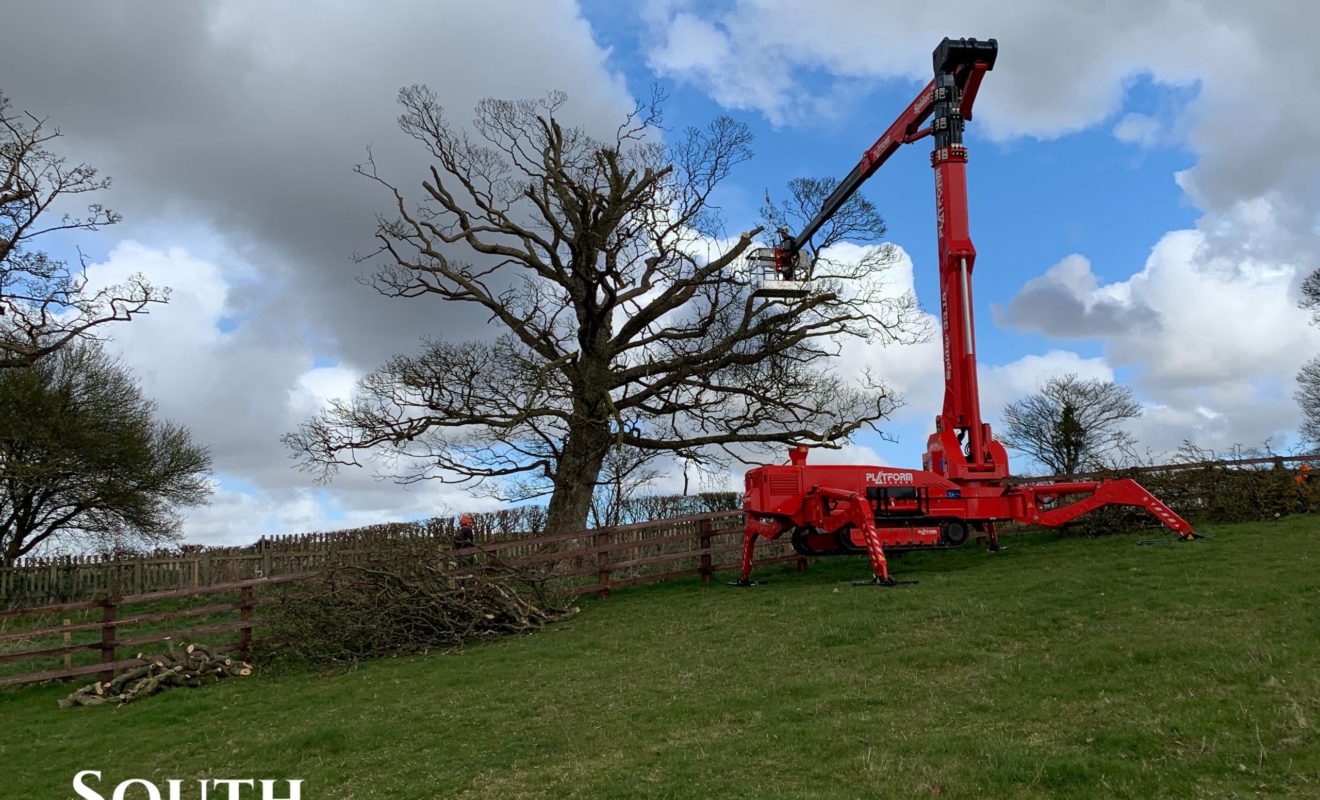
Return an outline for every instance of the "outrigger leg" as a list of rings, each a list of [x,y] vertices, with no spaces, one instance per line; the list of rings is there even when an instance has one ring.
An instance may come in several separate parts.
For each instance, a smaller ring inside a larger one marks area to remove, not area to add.
[[[868,585],[888,587],[896,586],[898,582],[889,575],[887,562],[877,529],[868,518],[862,526],[873,574],[871,580],[857,582],[853,585]]]
[[[758,585],[751,578],[755,543],[758,536],[764,536],[772,539],[782,534],[787,527],[787,523],[782,520],[774,519],[759,519],[752,517],[747,517],[742,552],[740,578],[735,582],[730,582],[730,585],[747,587]]]
[[[1081,482],[1050,484],[1021,488],[1029,496],[1028,513],[1018,517],[1019,521],[1055,527],[1105,505],[1123,505],[1145,508],[1177,536],[1177,541],[1191,541],[1212,538],[1205,535],[1196,533],[1188,522],[1134,480],[1130,479],[1116,479],[1097,482]],[[1057,497],[1075,493],[1088,493],[1089,496],[1073,503],[1043,512],[1038,511],[1041,498]],[[1142,545],[1165,540],[1142,540]]]
[[[865,540],[873,574],[871,580],[853,583],[856,585],[866,585],[890,587],[903,583],[916,583],[916,581],[896,581],[890,575],[879,532],[875,525],[870,504],[861,493],[835,489],[828,487],[815,487],[814,491],[825,497],[847,504],[847,515],[854,527],[862,531]]]
[[[746,587],[755,586],[756,582],[752,581],[750,576],[753,562],[755,541],[758,534],[749,524],[745,534],[742,552],[740,578],[735,582],[731,582],[730,585]]]

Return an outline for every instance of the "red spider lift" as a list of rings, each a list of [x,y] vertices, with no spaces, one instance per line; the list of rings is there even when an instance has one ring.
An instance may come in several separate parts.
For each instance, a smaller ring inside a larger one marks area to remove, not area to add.
[[[875,585],[892,586],[884,550],[957,548],[973,536],[998,549],[995,523],[1008,520],[1054,527],[1107,504],[1145,507],[1183,540],[1198,538],[1189,524],[1132,479],[1010,486],[1007,453],[980,415],[970,284],[976,255],[969,233],[964,129],[985,73],[992,69],[997,55],[997,40],[946,39],[933,51],[934,77],[831,194],[813,220],[796,236],[784,235],[768,261],[779,267],[799,264],[799,254],[814,234],[900,146],[932,136],[945,389],[942,413],[936,418],[921,470],[874,466],[807,465],[807,446],[792,448],[789,465],[760,466],[746,473],[744,504],[746,526],[739,585],[749,585],[756,538],[775,539],[789,531],[796,551],[804,555],[869,554]],[[1061,506],[1062,498],[1078,495],[1084,498]]]

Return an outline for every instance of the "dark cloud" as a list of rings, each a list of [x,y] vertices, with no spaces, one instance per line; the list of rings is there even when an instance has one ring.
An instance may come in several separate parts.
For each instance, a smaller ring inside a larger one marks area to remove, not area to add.
[[[1099,292],[1088,262],[1079,256],[1071,256],[1041,276],[1027,281],[1006,307],[993,307],[996,323],[1025,332],[1034,332],[1061,338],[1094,338],[1129,334],[1143,330],[1149,333],[1158,330],[1160,315],[1141,300],[1121,300]]]
[[[395,127],[395,94],[401,85],[428,82],[460,121],[482,96],[529,97],[560,88],[570,92],[570,113],[589,126],[613,126],[630,105],[621,82],[607,72],[588,26],[570,0],[523,5],[515,25],[506,11],[489,4],[392,2],[334,8],[248,2],[140,3],[113,0],[91,4],[60,2],[19,4],[8,10],[0,36],[1,86],[19,105],[50,116],[67,133],[66,149],[116,178],[111,199],[127,218],[115,236],[140,235],[142,226],[170,214],[208,221],[261,273],[262,281],[230,299],[265,336],[304,331],[335,345],[345,361],[368,367],[414,343],[420,333],[472,334],[485,320],[463,309],[437,308],[435,303],[387,301],[354,280],[364,270],[351,255],[371,249],[374,213],[386,206],[381,191],[351,171],[370,144],[383,171],[408,189],[420,184],[423,153]]]

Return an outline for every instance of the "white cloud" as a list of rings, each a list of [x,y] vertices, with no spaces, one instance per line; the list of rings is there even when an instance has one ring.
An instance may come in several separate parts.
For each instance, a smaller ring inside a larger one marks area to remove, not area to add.
[[[1174,449],[1185,440],[1222,450],[1235,444],[1284,446],[1299,421],[1299,412],[1291,397],[1294,376],[1302,364],[1320,350],[1320,333],[1297,306],[1295,288],[1310,268],[1256,257],[1269,251],[1269,234],[1279,226],[1267,208],[1258,203],[1244,206],[1242,213],[1253,221],[1240,229],[1249,232],[1229,248],[1212,246],[1217,233],[1186,229],[1166,234],[1154,247],[1142,271],[1123,281],[1102,285],[1090,271],[1089,261],[1073,255],[1039,277],[1028,282],[999,317],[1014,327],[1051,336],[1094,339],[1102,344],[1108,364],[1135,369],[1135,385],[1146,402],[1147,412],[1132,428],[1143,444],[1161,452]]]
[[[924,328],[929,334],[926,340],[907,344],[886,344],[849,339],[845,341],[837,367],[842,372],[859,376],[867,369],[886,383],[905,403],[894,414],[894,420],[922,419],[931,420],[942,393],[942,351],[938,336],[938,318],[925,310],[918,310],[915,316],[916,327]],[[894,260],[875,278],[883,283],[882,297],[895,298],[915,293],[914,265],[911,256],[900,246],[891,244]],[[860,261],[871,248],[842,242],[825,253],[827,257],[850,263]]]
[[[349,492],[308,486],[267,489],[218,482],[218,486],[208,505],[193,509],[187,514],[186,535],[189,542],[211,545],[233,545],[250,544],[263,535],[335,530],[433,516],[453,515],[461,512],[494,510],[498,505],[490,500],[472,498],[460,489],[433,484],[405,487],[376,483],[377,491]]]
[[[371,147],[381,171],[415,200],[426,161],[424,148],[397,129],[399,87],[427,82],[457,126],[463,124],[482,97],[529,98],[560,88],[570,95],[561,118],[597,133],[612,133],[634,103],[574,0],[547,0],[520,6],[516,25],[502,4],[412,3],[386,0],[366,6],[337,6],[312,14],[301,6],[238,0],[153,4],[148,14],[124,0],[107,0],[81,9],[73,23],[59,2],[16,6],[0,28],[0,52],[5,53],[4,91],[18,106],[49,117],[66,134],[59,151],[94,164],[115,183],[100,199],[124,214],[125,222],[106,233],[162,246],[191,245],[190,231],[164,230],[160,220],[185,220],[220,233],[230,251],[243,253],[258,281],[233,297],[240,311],[250,299],[273,300],[249,321],[272,338],[317,336],[342,362],[369,369],[425,334],[481,328],[485,316],[462,306],[437,311],[435,302],[387,300],[356,280],[368,267],[353,262],[353,253],[372,251],[375,214],[389,208],[388,194],[351,171]]]
[[[1160,141],[1162,130],[1161,122],[1151,116],[1135,112],[1131,112],[1124,115],[1114,126],[1112,132],[1115,137],[1120,141],[1144,148],[1150,148],[1156,146]]]
[[[1030,354],[1010,363],[982,368],[980,385],[982,404],[987,420],[996,419],[1007,404],[1040,390],[1050,378],[1074,373],[1083,380],[1094,379],[1109,382],[1114,380],[1114,370],[1101,358],[1085,358],[1071,351],[1052,349],[1043,354]]]
[[[1207,246],[1208,236],[1194,229],[1167,233],[1153,249],[1143,270],[1127,280],[1101,286],[1084,258],[1073,255],[1051,268],[1044,276],[1029,281],[999,318],[1015,328],[1057,337],[1095,338],[1104,343],[1108,359],[1115,365],[1137,367],[1139,384],[1152,391],[1242,384],[1261,379],[1287,382],[1309,356],[1320,350],[1320,332],[1308,325],[1307,315],[1297,307],[1293,290],[1306,271],[1298,266],[1260,261],[1247,256],[1237,259],[1226,258]]]
[[[1145,409],[1142,417],[1128,425],[1143,446],[1159,453],[1172,453],[1187,439],[1205,447],[1225,449],[1237,444],[1283,446],[1299,418],[1291,393],[1292,378],[1303,361],[1320,350],[1320,331],[1309,325],[1291,293],[1302,270],[1258,261],[1226,259],[1205,246],[1206,233],[1181,231],[1165,236],[1155,247],[1142,272],[1125,281],[1101,284],[1083,256],[1071,255],[1028,284],[997,318],[1017,328],[1057,338],[1096,339],[1104,346],[1104,356],[1086,357],[1058,346],[999,365],[982,360],[979,368],[981,404],[986,421],[996,423],[1006,404],[1038,390],[1047,378],[1070,373],[1106,381],[1116,380],[1116,368],[1134,369],[1134,386]],[[893,423],[922,425],[927,431],[944,398],[939,338],[923,344],[885,347],[848,342],[840,365],[869,366],[903,394],[908,403],[894,415]],[[896,292],[912,289],[912,260],[900,247],[898,260],[887,275]],[[1275,227],[1268,214],[1254,207],[1255,229],[1268,232]],[[1255,249],[1249,241],[1240,243],[1246,252]]]
[[[357,371],[340,365],[314,367],[298,377],[297,386],[290,390],[289,404],[301,418],[309,418],[325,408],[330,401],[338,399],[345,399],[352,396],[356,382],[361,376]]]
[[[1320,51],[1296,37],[1296,31],[1320,28],[1320,4],[1240,3],[1229,0],[1120,0],[1099,4],[1022,0],[1006,12],[1002,6],[971,0],[956,0],[926,8],[865,0],[820,0],[806,15],[788,0],[740,0],[720,10],[663,0],[648,5],[654,41],[649,60],[659,73],[699,86],[727,107],[759,110],[776,123],[810,119],[817,110],[815,98],[830,91],[830,85],[852,81],[909,80],[915,88],[930,79],[930,49],[949,33],[998,38],[999,60],[982,88],[972,133],[1003,141],[1019,137],[1054,138],[1107,122],[1122,112],[1127,90],[1137,79],[1190,90],[1190,98],[1158,116],[1174,115],[1166,128],[1153,116],[1131,110],[1112,124],[1116,137],[1147,147],[1166,137],[1189,148],[1197,163],[1178,178],[1192,201],[1207,213],[1202,230],[1229,228],[1232,233],[1211,244],[1224,247],[1243,232],[1240,205],[1265,200],[1273,206],[1282,226],[1272,246],[1320,263],[1320,195],[1313,190],[1320,177],[1320,86],[1300,77],[1320,74]],[[725,44],[703,59],[676,59],[674,33],[699,26],[723,33]],[[959,31],[949,31],[949,19],[958,20]]]
[[[846,465],[885,466],[889,463],[884,459],[872,448],[864,445],[853,443],[848,443],[836,449],[826,448],[816,448],[811,451],[808,458],[808,464],[825,465]]]

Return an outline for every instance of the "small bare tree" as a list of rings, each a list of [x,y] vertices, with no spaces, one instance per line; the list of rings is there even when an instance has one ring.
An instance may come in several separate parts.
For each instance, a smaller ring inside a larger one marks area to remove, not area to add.
[[[1320,448],[1320,355],[1306,363],[1297,375],[1298,389],[1295,395],[1303,414],[1303,421],[1299,432],[1302,439]],[[1311,311],[1313,315],[1313,322],[1320,325],[1320,268],[1307,277],[1302,286],[1303,296],[1301,307]]]
[[[1297,374],[1298,388],[1295,396],[1303,412],[1303,419],[1300,431],[1301,438],[1320,448],[1320,356],[1307,362]]]
[[[31,247],[34,239],[58,231],[81,230],[91,231],[120,221],[120,215],[96,202],[87,205],[83,214],[69,214],[60,207],[77,196],[106,189],[111,182],[85,163],[72,165],[47,147],[61,132],[49,127],[46,120],[29,114],[12,112],[9,100],[0,94],[0,368],[25,367],[78,339],[94,339],[96,327],[115,321],[128,321],[135,314],[145,313],[149,304],[166,301],[168,291],[156,289],[140,275],[132,276],[126,283],[90,292],[86,273]]]
[[[1320,269],[1317,269],[1306,278],[1302,285],[1302,299],[1299,304],[1301,308],[1312,311],[1312,322],[1320,326]]]
[[[611,449],[603,461],[590,511],[590,522],[595,527],[617,526],[624,523],[625,511],[630,501],[646,486],[663,475],[657,461],[664,455],[662,451],[641,449],[635,447],[617,446]]]
[[[1141,408],[1130,388],[1097,379],[1082,380],[1075,373],[1049,378],[1038,392],[1008,405],[1003,416],[1004,428],[999,437],[1005,445],[1028,455],[1054,473],[1073,474],[1084,468],[1099,469],[1113,465],[1106,462],[1116,455],[1129,452],[1135,443],[1134,438],[1119,427],[1122,421],[1140,416]]]
[[[485,100],[476,107],[475,137],[451,126],[430,90],[413,86],[400,92],[402,129],[428,149],[434,163],[421,182],[422,203],[415,206],[369,162],[358,169],[393,197],[391,213],[378,221],[375,286],[386,295],[475,305],[487,313],[493,338],[462,342],[430,340],[419,355],[396,357],[361,381],[355,398],[338,402],[285,439],[306,466],[325,475],[378,447],[395,457],[396,479],[476,480],[507,499],[550,495],[546,528],[555,532],[584,526],[606,457],[615,447],[662,453],[695,462],[742,457],[797,442],[836,444],[884,417],[896,403],[883,386],[846,363],[835,371],[829,361],[851,337],[884,343],[923,335],[913,299],[887,291],[879,263],[817,263],[808,295],[777,301],[758,296],[741,258],[759,231],[724,240],[712,194],[733,168],[751,156],[747,128],[725,117],[662,142],[658,99],[639,105],[606,140],[560,123],[565,96],[556,92],[540,102]]]

